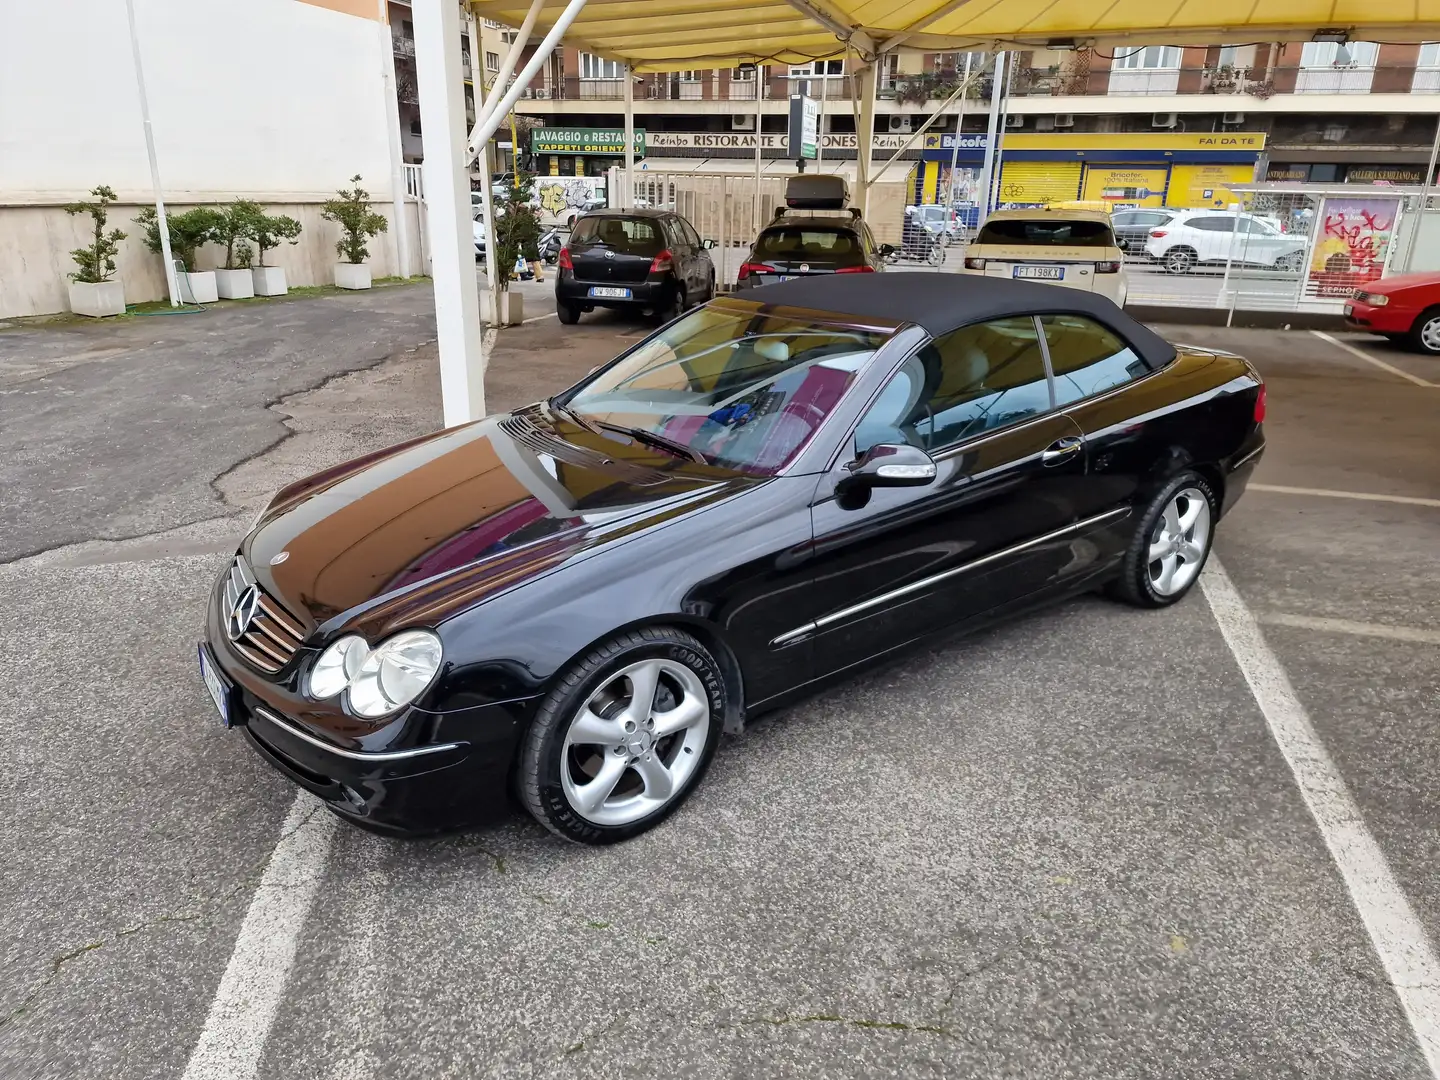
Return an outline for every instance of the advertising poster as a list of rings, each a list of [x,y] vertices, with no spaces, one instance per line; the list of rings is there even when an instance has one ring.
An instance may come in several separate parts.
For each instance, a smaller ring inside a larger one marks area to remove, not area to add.
[[[1400,204],[1400,199],[1358,195],[1326,197],[1321,208],[1319,225],[1308,273],[1309,290],[1313,295],[1341,297],[1351,295],[1356,288],[1379,278],[1382,274]]]
[[[1230,185],[1253,182],[1255,169],[1252,165],[1191,165],[1177,164],[1172,166],[1166,202],[1170,207],[1223,209],[1236,202],[1244,202],[1243,198],[1231,190]]]
[[[1167,184],[1168,171],[1165,167],[1145,168],[1086,165],[1081,199],[1085,201],[1103,202],[1118,206],[1157,207],[1162,205]]]

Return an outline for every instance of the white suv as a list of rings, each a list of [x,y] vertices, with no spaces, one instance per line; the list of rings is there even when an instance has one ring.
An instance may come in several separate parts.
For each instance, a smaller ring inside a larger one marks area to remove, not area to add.
[[[1161,263],[1171,273],[1187,273],[1202,263],[1224,263],[1233,257],[1234,264],[1258,266],[1281,271],[1298,272],[1303,269],[1307,238],[1284,234],[1273,220],[1250,213],[1227,211],[1194,211],[1180,213],[1170,221],[1152,230],[1144,247],[1145,254]]]

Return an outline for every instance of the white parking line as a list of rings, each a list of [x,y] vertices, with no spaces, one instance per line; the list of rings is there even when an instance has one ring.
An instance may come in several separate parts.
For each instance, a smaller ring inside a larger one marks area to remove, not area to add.
[[[1395,626],[1325,617],[1308,616],[1275,612],[1271,613],[1260,613],[1257,617],[1259,621],[1268,625],[1277,625],[1335,633],[1375,637],[1423,644],[1440,645],[1440,631]]]
[[[295,961],[299,935],[322,881],[337,822],[314,797],[301,792],[292,805],[254,895],[198,1041],[182,1080],[253,1080]]]
[[[1395,503],[1399,504],[1440,507],[1440,499],[1325,489],[1318,489],[1256,483],[1252,483],[1247,486],[1247,490],[1281,494]]]
[[[1200,583],[1225,640],[1235,658],[1317,824],[1412,1027],[1433,1076],[1440,1079],[1440,964],[1424,929],[1394,877],[1385,858],[1292,687],[1284,668],[1266,643],[1256,621],[1213,553]]]
[[[546,319],[555,317],[557,313],[555,312],[551,312],[546,314],[532,317],[522,320],[522,324],[528,324]]]
[[[1312,334],[1349,353],[1354,356],[1371,364],[1420,386],[1433,388],[1437,385],[1411,373],[1389,364],[1348,343],[1341,341],[1326,333],[1318,330],[1311,330]]]

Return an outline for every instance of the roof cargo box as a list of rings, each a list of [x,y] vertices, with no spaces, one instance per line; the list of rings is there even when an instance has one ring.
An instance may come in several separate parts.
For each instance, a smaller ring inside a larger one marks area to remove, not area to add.
[[[790,178],[787,183],[785,197],[786,207],[799,210],[838,210],[846,208],[848,201],[848,185],[845,177],[837,175],[797,175]]]

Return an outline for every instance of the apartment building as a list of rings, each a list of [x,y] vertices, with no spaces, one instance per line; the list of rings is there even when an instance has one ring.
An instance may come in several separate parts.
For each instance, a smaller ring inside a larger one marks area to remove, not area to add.
[[[1440,110],[1440,43],[1396,45],[1361,42],[1313,42],[1300,44],[1187,47],[1153,46],[1122,50],[1025,51],[1011,54],[1005,128],[1007,183],[1017,203],[1027,201],[1023,173],[1061,174],[1065,198],[1107,187],[1098,166],[1147,168],[1160,185],[1148,198],[1210,206],[1223,196],[1213,185],[1186,175],[1182,191],[1171,192],[1172,166],[1220,165],[1219,180],[1269,179],[1334,184],[1419,183],[1423,177]],[[753,160],[757,138],[767,171],[791,170],[786,134],[789,95],[799,91],[824,100],[824,158],[851,170],[856,156],[854,82],[846,59],[801,66],[763,65],[640,75],[634,89],[638,151],[657,168],[734,167]],[[599,175],[623,158],[622,70],[618,63],[567,46],[555,52],[516,108],[541,123],[530,139],[531,167],[546,175]],[[878,161],[895,154],[959,83],[966,55],[933,53],[889,56],[880,75],[872,156]],[[986,115],[994,87],[985,54],[972,54],[971,67],[981,73],[966,102],[961,162],[982,152]],[[955,106],[904,155],[917,178],[926,176],[924,160],[950,156],[940,132],[954,132]],[[938,170],[929,183],[917,179],[917,197],[937,190]],[[1065,163],[1063,169],[1032,167],[1035,162]]]

